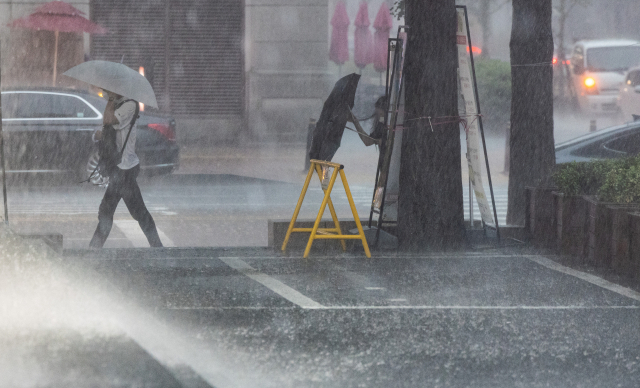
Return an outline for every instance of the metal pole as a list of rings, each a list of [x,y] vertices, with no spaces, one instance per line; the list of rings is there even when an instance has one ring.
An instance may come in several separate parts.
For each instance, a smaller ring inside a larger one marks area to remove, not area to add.
[[[475,69],[474,59],[473,55],[470,30],[469,29],[469,24],[468,15],[466,10],[467,6],[459,6],[465,8],[465,19],[467,30],[467,35],[470,54],[472,73],[475,90],[476,104],[477,105],[478,121],[482,140],[484,153],[491,196],[494,214],[497,239],[500,242],[500,234],[496,208],[495,203],[495,198],[492,183],[490,170],[487,151],[483,127],[477,84]]]
[[[0,162],[2,165],[2,176],[3,190],[4,212],[4,221],[6,225],[9,222],[8,215],[7,192],[6,187],[6,171],[5,166],[4,143],[4,137],[2,125],[2,108],[1,97],[0,100]],[[1,72],[1,45],[0,48],[0,90],[2,89]]]
[[[379,156],[373,193],[372,197],[368,227],[371,228],[373,219],[375,196],[381,172],[381,168],[384,163],[384,150],[386,150],[386,137],[390,134],[385,133],[382,138],[379,148]],[[385,114],[384,119],[385,128],[388,123],[388,118],[390,99],[389,95],[391,86],[392,78],[391,81],[389,76],[390,66],[390,54],[392,46],[391,43],[399,44],[396,38],[388,38],[387,59],[387,63],[385,83],[385,95],[386,101],[384,109]],[[381,227],[381,225],[377,225],[377,229]]]
[[[391,160],[391,155],[393,151],[395,138],[395,129],[397,125],[397,121],[398,111],[402,94],[403,79],[402,72],[400,72],[398,79],[397,90],[397,99],[393,107],[392,116],[392,122],[390,123],[390,133],[388,139],[388,143],[387,147],[389,152],[385,153],[384,163],[383,168],[385,172],[382,188],[382,193],[379,211],[377,227],[373,246],[377,246],[383,222],[384,209],[387,185]],[[396,71],[403,71],[404,61],[401,57],[405,55],[406,42],[399,38],[400,30],[408,28],[407,26],[398,26],[398,36],[394,56],[394,68],[392,72],[389,93],[393,90],[393,81]],[[392,96],[389,95],[387,105],[391,102]],[[401,51],[397,51],[400,46]],[[387,125],[387,119],[384,124]]]

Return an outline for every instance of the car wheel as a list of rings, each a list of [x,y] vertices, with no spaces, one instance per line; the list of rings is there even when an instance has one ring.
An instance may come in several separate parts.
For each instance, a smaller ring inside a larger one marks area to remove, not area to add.
[[[91,184],[104,187],[108,184],[109,178],[101,175],[96,169],[99,161],[99,156],[97,148],[91,152],[85,165],[82,172],[85,180],[88,179]]]

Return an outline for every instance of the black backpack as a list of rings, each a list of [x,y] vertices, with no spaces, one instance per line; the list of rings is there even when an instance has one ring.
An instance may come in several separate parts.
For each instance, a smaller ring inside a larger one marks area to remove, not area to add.
[[[105,125],[102,130],[102,139],[98,141],[98,150],[99,160],[97,166],[86,181],[89,181],[97,173],[103,176],[112,177],[117,170],[117,165],[121,162],[122,156],[133,127],[134,126],[139,114],[139,104],[134,100],[128,99],[118,104],[115,108],[117,110],[125,103],[131,101],[136,102],[135,112],[130,124],[128,132],[122,148],[119,152],[116,144],[116,131],[112,125]]]

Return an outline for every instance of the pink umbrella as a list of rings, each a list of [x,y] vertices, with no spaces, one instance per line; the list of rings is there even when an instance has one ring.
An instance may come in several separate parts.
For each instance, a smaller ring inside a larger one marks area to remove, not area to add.
[[[358,68],[363,69],[367,64],[372,63],[372,50],[373,40],[371,32],[369,28],[370,23],[368,13],[368,4],[364,1],[360,3],[359,9],[354,24],[356,27],[354,39],[354,62]]]
[[[373,52],[373,62],[375,70],[381,73],[387,70],[388,43],[389,32],[393,25],[393,23],[390,11],[387,7],[386,2],[383,2],[378,12],[373,25],[375,30]]]
[[[349,58],[347,34],[348,32],[348,27],[350,23],[344,2],[341,1],[336,4],[336,7],[331,22],[332,27],[331,40],[329,54],[329,58],[337,64],[340,65],[344,64]]]
[[[37,7],[35,12],[28,16],[23,18],[13,20],[8,26],[14,28],[26,28],[36,30],[41,30],[54,31],[55,35],[54,61],[53,74],[53,85],[55,86],[57,75],[57,63],[59,32],[74,32],[79,33],[83,32],[100,34],[107,33],[106,29],[91,21],[82,16],[85,13],[66,3],[61,1],[53,1]]]

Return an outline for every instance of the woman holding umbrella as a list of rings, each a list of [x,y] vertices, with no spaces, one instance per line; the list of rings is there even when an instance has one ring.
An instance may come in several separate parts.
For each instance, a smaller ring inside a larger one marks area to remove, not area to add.
[[[123,199],[131,215],[139,224],[151,247],[163,247],[154,220],[145,205],[136,179],[140,171],[140,162],[135,152],[136,134],[135,122],[139,112],[139,101],[157,108],[157,102],[150,84],[143,76],[124,65],[105,61],[88,61],[69,70],[64,75],[86,82],[103,89],[109,97],[109,101],[105,109],[103,122],[104,129],[96,133],[96,139],[106,138],[108,131],[115,130],[115,148],[118,153],[116,159],[117,165],[108,169],[109,183],[99,208],[98,217],[99,222],[89,246],[93,248],[102,248],[112,228],[114,214],[119,201]]]
[[[123,199],[131,215],[139,224],[151,247],[162,247],[155,223],[144,203],[141,192],[136,180],[140,170],[139,159],[135,152],[136,134],[135,121],[139,112],[138,107],[138,102],[109,91],[105,91],[109,97],[109,101],[105,110],[103,124],[112,126],[116,133],[116,148],[121,151],[121,162],[116,165],[114,172],[109,177],[109,184],[99,207],[98,218],[99,222],[90,244],[90,248],[102,248],[112,228],[114,214],[120,199]],[[96,134],[96,139],[100,140],[103,134],[99,130]]]

